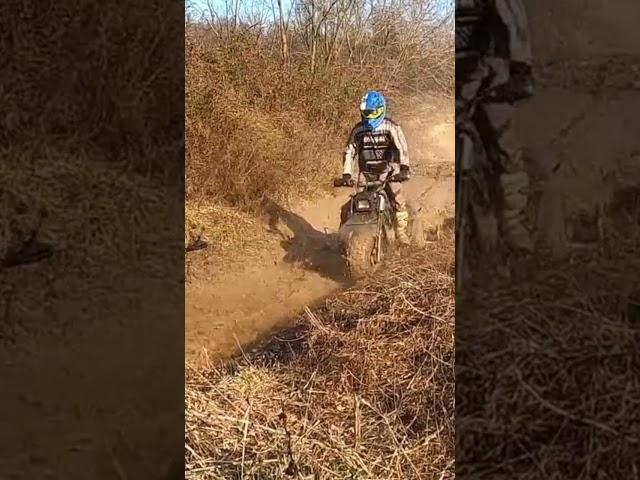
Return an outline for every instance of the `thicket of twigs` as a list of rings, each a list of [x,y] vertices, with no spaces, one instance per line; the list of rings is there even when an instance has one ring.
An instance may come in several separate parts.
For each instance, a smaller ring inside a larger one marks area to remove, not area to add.
[[[637,456],[640,431],[638,424],[640,389],[638,384],[640,293],[638,281],[640,242],[640,196],[637,191],[614,201],[611,211],[613,216],[607,227],[607,239],[601,250],[578,254],[573,262],[556,267],[551,266],[523,285],[507,286],[478,300],[470,310],[457,309],[456,376],[457,475],[461,478],[546,478],[551,479],[580,478],[631,478],[637,470]]]
[[[447,238],[425,252],[418,253],[410,260],[398,260],[382,275],[341,294],[316,311],[307,311],[292,330],[275,338],[267,345],[229,364],[187,369],[186,404],[186,478],[206,479],[259,478],[263,479],[290,478],[341,479],[349,478],[422,479],[454,479],[454,296],[452,238]]]
[[[213,203],[246,209],[256,207],[264,197],[285,202],[302,195],[308,196],[327,186],[340,167],[341,152],[351,127],[358,119],[358,105],[364,90],[376,88],[396,100],[419,89],[451,92],[454,74],[453,29],[452,18],[453,2],[434,0],[380,2],[297,0],[288,5],[238,1],[212,4],[203,10],[191,7],[186,26],[185,102],[186,154],[186,197],[188,205]],[[194,216],[187,219],[196,228],[204,222]]]

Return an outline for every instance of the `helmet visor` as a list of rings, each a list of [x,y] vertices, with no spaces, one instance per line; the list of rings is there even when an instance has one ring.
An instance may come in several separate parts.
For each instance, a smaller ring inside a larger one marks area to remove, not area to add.
[[[380,107],[376,109],[369,109],[361,110],[361,114],[363,118],[370,120],[378,119],[379,118],[383,115],[384,111],[384,107]]]

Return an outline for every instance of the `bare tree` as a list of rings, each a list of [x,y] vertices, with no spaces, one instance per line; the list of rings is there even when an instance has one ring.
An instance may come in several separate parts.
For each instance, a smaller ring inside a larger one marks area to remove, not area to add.
[[[453,0],[289,0],[224,0],[215,8],[212,0],[207,0],[205,22],[221,38],[231,39],[231,35],[249,31],[260,44],[277,41],[283,66],[290,70],[294,60],[297,67],[307,69],[314,78],[319,68],[329,69],[344,68],[366,72],[382,72],[384,84],[413,82],[428,81],[444,88],[453,83]],[[269,11],[271,19],[266,19]]]

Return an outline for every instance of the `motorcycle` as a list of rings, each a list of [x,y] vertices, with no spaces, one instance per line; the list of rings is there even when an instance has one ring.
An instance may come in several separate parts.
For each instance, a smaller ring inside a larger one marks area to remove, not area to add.
[[[359,175],[358,180],[350,185],[343,184],[341,179],[337,179],[334,183],[334,187],[353,186],[354,190],[346,207],[341,216],[341,224],[338,234],[338,241],[342,254],[346,261],[347,270],[349,277],[355,280],[375,272],[379,267],[385,258],[389,257],[396,249],[397,242],[394,226],[395,211],[386,191],[387,183],[397,179],[387,172],[381,175]],[[412,241],[415,245],[422,246],[423,231],[420,219],[415,215],[410,215],[409,232]]]

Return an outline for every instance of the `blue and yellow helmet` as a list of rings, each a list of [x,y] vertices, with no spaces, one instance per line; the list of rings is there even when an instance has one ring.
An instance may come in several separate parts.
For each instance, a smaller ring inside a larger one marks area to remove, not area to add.
[[[360,112],[364,124],[370,128],[374,129],[381,125],[385,117],[386,109],[386,103],[383,95],[376,91],[368,91],[363,97],[360,106]]]

